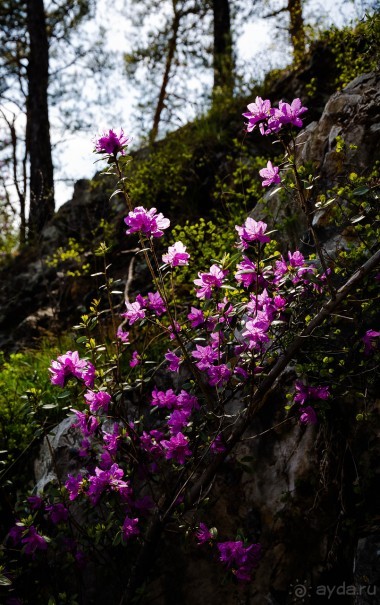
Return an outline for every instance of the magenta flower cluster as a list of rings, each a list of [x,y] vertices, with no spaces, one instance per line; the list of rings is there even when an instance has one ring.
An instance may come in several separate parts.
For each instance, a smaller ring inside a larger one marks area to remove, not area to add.
[[[128,216],[124,220],[126,224],[129,228],[126,232],[127,235],[140,232],[145,236],[157,238],[162,236],[164,231],[171,225],[169,219],[165,218],[162,213],[157,213],[156,207],[149,210],[147,210],[141,206],[129,212]]]
[[[265,100],[257,96],[254,103],[247,105],[248,112],[242,114],[248,121],[246,126],[247,132],[252,132],[256,127],[258,123],[261,135],[276,134],[286,125],[291,125],[300,128],[304,125],[300,117],[307,111],[307,108],[302,106],[302,101],[298,98],[294,99],[291,104],[280,101],[278,108],[272,107],[270,100]]]
[[[244,225],[235,227],[238,233],[240,241],[238,247],[242,250],[247,249],[252,242],[266,243],[270,242],[270,237],[266,234],[267,224],[261,221],[256,222],[253,218],[249,217],[245,221]]]
[[[291,104],[280,101],[278,108],[272,107],[270,100],[265,100],[257,96],[254,103],[247,105],[248,112],[242,114],[248,121],[246,125],[247,132],[252,132],[258,124],[261,135],[277,134],[287,125],[301,128],[303,124],[301,117],[308,109],[302,106],[302,101],[298,98],[294,99]],[[264,187],[270,186],[281,182],[278,166],[274,166],[271,161],[267,161],[267,166],[259,171],[260,176],[263,178],[262,185]]]
[[[380,337],[380,332],[370,329],[366,331],[366,332],[362,339],[362,340],[364,344],[364,354],[368,356],[372,354],[379,346],[379,341],[374,340]]]
[[[313,295],[323,296],[326,277],[298,251],[266,259],[265,247],[271,240],[267,224],[248,217],[241,226],[236,224],[238,259],[226,255],[222,261],[214,261],[208,270],[199,271],[194,283],[194,303],[181,312],[167,284],[174,274],[171,269],[188,265],[191,257],[180,240],[157,253],[154,240],[163,236],[171,222],[155,209],[137,206],[124,218],[128,235],[138,234],[157,273],[154,280],[155,292],[134,295],[134,302],[125,301],[125,311],[120,314],[123,320],[115,335],[119,366],[105,352],[106,366],[97,369],[76,351],[59,356],[49,367],[53,384],[63,388],[71,377],[81,386],[79,409],[73,408],[73,429],[81,435],[77,454],[81,470],[67,476],[65,483],[66,501],[46,501],[39,495],[29,496],[28,505],[34,516],[54,525],[65,524],[69,518],[68,502],[79,501],[102,511],[111,510],[110,525],[114,540],[133,548],[142,543],[153,511],[160,513],[161,485],[164,480],[166,495],[174,484],[171,513],[180,515],[187,503],[184,485],[205,465],[232,452],[229,428],[234,424],[226,415],[223,407],[235,390],[243,395],[241,399],[244,406],[245,385],[258,384],[268,367],[281,352],[283,335],[292,325],[293,309],[306,306]],[[241,582],[250,582],[261,555],[261,545],[242,541],[219,541],[215,530],[201,522],[195,533],[196,543],[212,548],[222,565]],[[248,133],[258,126],[262,135],[282,133],[286,125],[300,127],[305,109],[297,98],[291,104],[280,102],[278,108],[272,108],[270,101],[257,97],[245,114]],[[294,398],[300,424],[312,425],[318,422],[317,411],[330,396],[329,386],[309,386],[306,381],[296,380]],[[155,376],[146,353],[149,347],[139,348],[139,344],[152,325],[170,344],[162,348],[159,380],[145,400],[150,412],[145,414],[142,401],[136,405],[135,392],[148,394],[143,388]],[[9,534],[9,540],[21,545],[25,553],[32,555],[47,548],[47,542],[34,521],[29,527],[16,524]],[[111,130],[97,140],[96,151],[110,156],[109,162],[117,162],[117,153],[123,154],[130,138]],[[279,168],[269,161],[260,172],[264,187],[280,183]],[[377,348],[379,333],[369,329],[363,337],[364,353],[369,356]],[[126,366],[128,370],[128,384],[120,375]],[[103,358],[99,350],[94,359]],[[124,405],[126,413],[117,413]],[[145,324],[149,327],[147,331],[140,329]]]
[[[220,542],[216,540],[216,531],[208,528],[206,524],[200,523],[198,528],[195,532],[195,536],[198,541],[198,546],[202,546],[206,544],[212,547],[215,543],[219,555],[219,559],[235,576],[241,582],[250,582],[252,579],[252,575],[255,569],[258,565],[261,557],[262,551],[260,544],[253,544],[245,545],[242,540]]]
[[[177,241],[173,246],[169,246],[167,254],[162,255],[163,262],[168,264],[172,267],[189,265],[188,263],[190,256],[186,251],[186,248],[181,241]]]
[[[314,409],[311,405],[305,406],[305,403],[312,401],[315,402],[319,400],[327,400],[330,396],[329,386],[318,386],[314,387],[305,385],[302,381],[297,380],[295,384],[295,390],[294,401],[300,405],[299,411],[300,415],[300,422],[303,424],[310,424],[312,425],[317,424],[318,420],[317,415]]]
[[[219,551],[220,561],[224,563],[226,567],[232,570],[237,579],[243,582],[247,582],[251,581],[253,571],[257,566],[259,562],[261,554],[261,544],[252,544],[248,546],[244,546],[243,542],[239,540],[240,541],[229,541],[216,544]]]
[[[63,355],[58,357],[57,360],[52,361],[49,371],[51,372],[51,383],[62,388],[63,388],[70,377],[74,377],[82,381],[86,386],[91,387],[93,386],[95,378],[95,369],[91,362],[79,358],[79,353],[76,351],[72,352],[68,351]]]
[[[104,133],[99,137],[95,140],[95,149],[96,153],[116,156],[118,153],[125,154],[125,149],[129,144],[131,142],[131,138],[125,135],[123,129],[120,129],[118,133],[111,129],[107,132],[109,133]]]

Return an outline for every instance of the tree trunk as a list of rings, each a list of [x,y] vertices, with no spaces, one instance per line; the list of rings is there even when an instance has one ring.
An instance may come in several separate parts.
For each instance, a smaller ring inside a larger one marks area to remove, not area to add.
[[[213,0],[213,19],[214,27],[213,31],[214,35],[213,64],[214,75],[213,94],[214,100],[221,97],[231,98],[233,94],[234,82],[234,63],[229,0]]]
[[[302,9],[302,0],[288,0],[288,9],[290,17],[290,23],[289,32],[291,41],[293,48],[293,55],[295,63],[297,63],[304,57],[306,48],[304,24]]]
[[[36,240],[43,227],[54,214],[54,192],[53,169],[50,135],[50,128],[48,112],[49,49],[49,45],[46,28],[44,4],[42,0],[26,0],[27,8],[27,26],[30,46],[27,72],[28,84],[26,141],[30,167],[30,200],[29,223],[29,240]]]
[[[151,142],[154,142],[157,136],[161,115],[165,105],[165,100],[167,92],[167,87],[169,82],[170,74],[177,45],[178,32],[180,21],[180,15],[177,11],[176,4],[176,0],[173,0],[173,13],[172,34],[169,41],[163,78],[157,103],[154,116],[153,125],[149,137]]]

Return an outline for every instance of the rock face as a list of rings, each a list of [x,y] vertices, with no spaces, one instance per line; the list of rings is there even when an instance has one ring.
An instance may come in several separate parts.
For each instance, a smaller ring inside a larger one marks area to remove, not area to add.
[[[344,90],[331,96],[326,105],[320,120],[309,125],[305,133],[305,143],[302,149],[302,160],[312,161],[320,170],[325,186],[332,184],[340,173],[346,173],[354,170],[360,174],[380,158],[379,138],[380,134],[380,72],[361,75],[353,80]],[[345,146],[344,163],[342,163],[342,154],[336,152],[336,147],[339,136],[344,142]]]
[[[42,493],[49,483],[65,482],[68,474],[78,471],[78,456],[74,456],[79,449],[82,436],[72,426],[75,420],[75,416],[70,416],[62,421],[58,426],[45,437],[40,449],[39,457],[34,464],[34,471],[36,483],[36,493]]]

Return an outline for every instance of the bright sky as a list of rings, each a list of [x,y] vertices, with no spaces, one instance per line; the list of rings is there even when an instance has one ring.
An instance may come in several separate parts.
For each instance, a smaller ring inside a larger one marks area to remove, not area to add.
[[[128,33],[125,22],[121,17],[119,11],[124,4],[123,0],[115,0],[113,10],[109,11],[109,2],[105,0],[98,0],[97,19],[106,28],[107,34],[105,46],[112,50],[120,50],[120,85],[112,107],[107,113],[102,107],[96,111],[96,120],[92,133],[79,133],[63,141],[58,145],[55,158],[56,170],[56,196],[57,208],[72,197],[73,183],[61,180],[68,177],[74,181],[83,178],[91,178],[99,167],[93,163],[98,158],[92,153],[93,147],[92,138],[98,133],[106,129],[123,127],[127,134],[135,134],[130,130],[131,108],[134,100],[130,85],[122,74],[121,55],[131,49],[128,45]],[[273,29],[272,20],[259,19],[252,23],[247,22],[237,42],[237,54],[240,61],[251,61],[253,74],[258,78],[271,68],[285,66],[289,60],[289,49],[277,46],[278,31]],[[323,5],[316,1],[308,7],[306,16],[312,18],[316,14],[324,16],[325,23],[341,24],[358,15],[358,10],[354,3],[348,0],[343,0],[341,4],[335,0],[324,0]],[[61,140],[62,134],[52,126],[53,143]]]

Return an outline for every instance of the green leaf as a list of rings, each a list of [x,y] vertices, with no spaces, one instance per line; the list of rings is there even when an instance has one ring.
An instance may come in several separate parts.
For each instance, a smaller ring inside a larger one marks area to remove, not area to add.
[[[11,580],[2,574],[0,576],[0,586],[8,586],[12,584]]]
[[[353,194],[359,196],[364,195],[370,191],[369,187],[368,187],[364,185],[359,187],[352,192]]]

